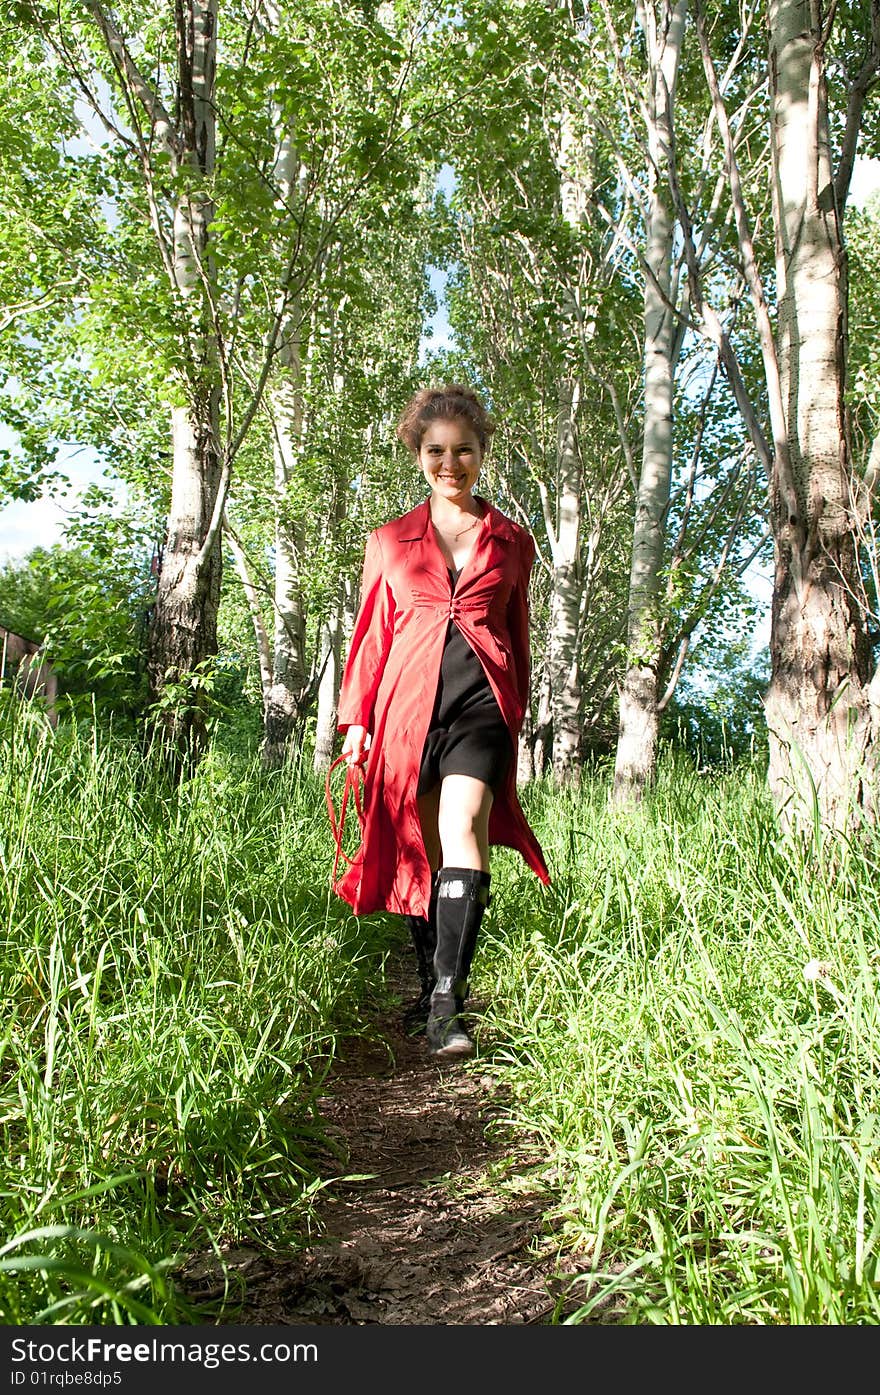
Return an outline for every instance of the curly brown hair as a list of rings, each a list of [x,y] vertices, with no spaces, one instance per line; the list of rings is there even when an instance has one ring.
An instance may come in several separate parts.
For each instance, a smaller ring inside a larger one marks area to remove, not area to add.
[[[430,423],[437,419],[464,419],[473,430],[479,440],[481,452],[485,452],[490,437],[496,428],[496,424],[475,392],[462,384],[450,383],[438,388],[424,388],[414,395],[402,413],[397,428],[397,435],[413,454],[418,454],[422,439]]]

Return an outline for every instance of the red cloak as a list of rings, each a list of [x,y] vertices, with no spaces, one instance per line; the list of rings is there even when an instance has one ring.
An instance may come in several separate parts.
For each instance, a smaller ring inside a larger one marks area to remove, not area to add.
[[[530,534],[481,498],[484,512],[474,546],[452,593],[446,563],[431,526],[429,501],[374,531],[367,540],[358,612],[342,682],[338,708],[338,729],[360,724],[372,735],[364,778],[362,843],[336,888],[358,915],[384,909],[398,914],[427,915],[431,873],[424,847],[416,795],[421,758],[434,704],[448,623],[452,619],[480,659],[516,750],[529,690],[528,584],[536,550]],[[489,842],[515,849],[545,884],[550,879],[540,846],[523,813],[516,792],[515,758],[489,812]]]

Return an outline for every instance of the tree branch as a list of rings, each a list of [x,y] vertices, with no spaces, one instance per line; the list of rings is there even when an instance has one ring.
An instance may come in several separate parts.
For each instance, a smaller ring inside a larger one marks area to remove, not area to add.
[[[865,104],[870,91],[880,80],[880,0],[872,0],[871,10],[869,47],[866,59],[850,86],[838,171],[834,183],[835,197],[839,213],[842,217],[848,198],[858,142],[862,124]]]
[[[83,0],[83,6],[92,17],[101,33],[112,60],[120,76],[139,101],[149,121],[153,139],[164,145],[178,158],[182,155],[181,145],[172,120],[152,85],[144,78],[131,55],[125,40],[98,0]]]

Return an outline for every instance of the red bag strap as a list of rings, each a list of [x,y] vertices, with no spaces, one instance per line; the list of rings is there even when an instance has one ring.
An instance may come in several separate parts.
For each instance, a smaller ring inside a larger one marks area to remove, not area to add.
[[[347,765],[346,777],[342,793],[338,818],[333,801],[331,782],[331,776],[336,767],[346,761],[346,757],[341,755],[332,762],[327,771],[325,782],[325,789],[328,812],[335,845],[335,853],[331,879],[334,890],[339,879],[338,870],[340,858],[352,866],[355,860],[346,854],[342,846],[346,816],[350,798],[352,796],[361,834],[364,828],[363,802],[362,798],[363,770],[360,764]]]

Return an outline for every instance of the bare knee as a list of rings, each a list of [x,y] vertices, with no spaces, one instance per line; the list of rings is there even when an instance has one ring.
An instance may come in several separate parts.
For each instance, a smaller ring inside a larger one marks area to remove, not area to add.
[[[488,870],[489,857],[488,824],[493,798],[491,789],[481,781],[468,776],[446,776],[441,787],[438,815],[438,823],[443,865],[467,867],[479,870]]]

